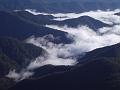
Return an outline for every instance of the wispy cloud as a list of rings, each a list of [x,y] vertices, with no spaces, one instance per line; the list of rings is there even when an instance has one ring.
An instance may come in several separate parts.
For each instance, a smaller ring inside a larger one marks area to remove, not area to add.
[[[62,26],[52,25],[46,25],[46,27],[53,28],[53,29],[63,31],[68,33],[67,37],[71,38],[75,41],[73,43],[69,44],[57,44],[50,42],[45,38],[48,37],[54,40],[54,39],[53,35],[49,35],[42,37],[35,37],[33,36],[26,39],[26,43],[31,43],[44,49],[48,52],[46,56],[45,54],[45,57],[38,57],[29,64],[26,68],[21,70],[19,73],[15,72],[15,70],[8,72],[10,73],[6,76],[12,78],[16,78],[16,80],[21,80],[28,77],[33,75],[34,73],[34,69],[44,66],[49,64],[57,66],[62,65],[68,66],[69,65],[76,65],[77,61],[77,57],[82,57],[85,53],[95,49],[120,43],[120,17],[116,15],[113,14],[117,12],[120,10],[110,11],[103,11],[97,10],[99,11],[93,11],[77,14],[73,13],[69,14],[51,14],[54,16],[59,18],[60,17],[68,17],[65,19],[76,18],[85,15],[87,15],[104,22],[111,24],[117,24],[112,27],[106,27],[98,29],[98,31],[95,31],[86,26],[79,26],[76,28],[70,28],[66,26],[60,27]],[[34,11],[35,15],[40,14],[35,12]],[[33,11],[31,12],[32,13],[34,12]],[[44,13],[45,15],[47,14],[45,13]]]
[[[27,11],[33,14],[33,15],[37,15],[41,14],[46,15],[51,15],[55,17],[54,20],[63,21],[63,20],[77,18],[83,16],[89,16],[93,18],[101,21],[108,24],[119,23],[120,23],[120,17],[116,15],[113,14],[120,12],[120,9],[117,9],[113,11],[109,10],[104,11],[100,10],[86,12],[80,13],[58,13],[54,14],[46,13],[37,12],[36,10],[28,9],[25,10]]]

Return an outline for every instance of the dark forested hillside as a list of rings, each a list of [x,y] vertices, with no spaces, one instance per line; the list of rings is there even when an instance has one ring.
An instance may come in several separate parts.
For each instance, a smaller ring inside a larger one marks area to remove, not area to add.
[[[67,25],[68,27],[77,28],[78,26],[82,26],[85,25],[94,30],[98,30],[100,28],[105,27],[109,27],[112,26],[105,23],[100,21],[88,16],[82,16],[77,18],[69,19],[61,21],[57,21],[52,19],[56,18],[51,15],[44,15],[40,14],[38,15],[34,15],[26,11],[17,11],[19,12],[14,12],[12,13],[18,16],[18,17],[27,21],[42,25],[56,25],[63,26]]]
[[[46,53],[42,48],[34,46],[34,45],[24,43],[20,41],[13,38],[4,37],[0,37],[0,89],[5,88],[7,88],[10,84],[11,85],[14,83],[9,84],[11,83],[8,82],[12,82],[14,81],[10,81],[12,80],[6,78],[5,75],[7,75],[9,71],[14,69],[19,70],[20,70],[30,63],[32,59],[34,59],[38,57],[38,56],[42,56]],[[5,84],[6,86],[6,87],[4,86]],[[8,83],[8,86],[7,85]]]
[[[120,0],[0,0],[0,90],[120,90],[120,31]],[[40,14],[34,14],[38,12]]]
[[[46,54],[45,53],[45,51],[43,49],[30,44],[26,44],[15,39],[11,38],[4,37],[0,37],[0,59],[1,57],[0,61],[1,63],[0,67],[1,67],[0,69],[5,69],[5,68],[8,70],[0,70],[0,71],[4,73],[0,73],[0,75],[5,74],[7,74],[9,69],[14,69],[12,68],[16,69],[17,66],[18,68],[22,66],[23,67],[32,61],[29,61],[33,59],[34,59],[39,56],[42,55]],[[3,72],[5,71],[6,73]]]
[[[61,21],[57,23],[57,22],[54,24],[53,25],[57,24],[58,25],[62,26],[67,25],[69,27],[77,28],[79,26],[84,26],[84,25],[89,27],[90,28],[94,30],[98,30],[100,28],[105,27],[109,27],[111,26],[100,21],[95,19],[88,16],[80,16],[82,17],[72,19],[68,19],[63,21]]]
[[[69,43],[73,41],[69,39],[68,39],[66,35],[68,33],[60,31],[45,27],[38,23],[35,23],[29,19],[24,19],[24,20],[20,18],[12,13],[12,14],[8,12],[0,11],[0,36],[6,36],[16,38],[20,40],[24,40],[28,38],[33,35],[37,37],[40,37],[51,34],[56,38],[58,37],[61,39],[57,40],[51,41],[57,43]]]
[[[92,51],[85,55],[85,57],[81,60],[85,60],[89,59],[89,62],[82,64],[84,65],[79,64],[77,68],[76,66],[76,69],[74,69],[68,72],[61,74],[57,74],[42,78],[43,79],[29,80],[24,80],[13,87],[8,90],[27,90],[25,89],[34,90],[34,89],[37,90],[41,89],[48,90],[67,90],[65,89],[74,90],[81,90],[79,89],[86,90],[90,90],[88,89],[97,90],[118,90],[120,89],[119,85],[120,81],[120,72],[119,74],[120,68],[120,48],[120,44],[116,44],[118,45],[115,45],[99,49]],[[112,53],[107,53],[110,52]]]

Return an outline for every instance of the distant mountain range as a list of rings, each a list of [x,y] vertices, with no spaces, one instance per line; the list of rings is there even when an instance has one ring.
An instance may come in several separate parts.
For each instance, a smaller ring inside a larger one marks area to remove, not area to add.
[[[67,46],[64,48],[68,48],[69,44],[72,46],[70,48],[74,48],[74,45],[71,45],[72,43],[76,43],[74,39],[69,36],[67,32],[54,29],[46,27],[46,25],[54,25],[63,26],[67,25],[69,27],[76,28],[80,25],[87,26],[94,31],[97,37],[97,30],[104,27],[110,27],[112,26],[89,16],[83,16],[76,18],[69,19],[61,21],[57,21],[53,15],[45,15],[41,14],[37,15],[34,15],[24,10],[24,9],[29,8],[35,9],[41,12],[54,13],[62,12],[63,13],[72,12],[76,13],[85,11],[101,9],[112,9],[119,8],[120,2],[117,0],[112,2],[102,1],[104,0],[98,2],[94,0],[93,2],[87,0],[83,1],[77,0],[59,0],[61,1],[55,0],[21,0],[0,0],[0,90],[57,90],[120,90],[120,44],[118,44],[97,49],[89,52],[85,52],[84,55],[75,55],[78,63],[74,66],[54,65],[56,66],[50,65],[46,65],[35,69],[30,71],[35,74],[22,81],[17,82],[13,79],[6,77],[12,69],[17,71],[15,72],[20,72],[21,70],[26,68],[32,61],[41,56],[48,55],[48,52],[46,48],[38,45],[28,43],[25,41],[34,35],[36,41],[38,38],[42,38],[49,35],[53,35],[53,39],[49,38],[44,38],[49,41],[48,45],[56,51],[54,52],[50,52],[50,56],[51,55],[58,52],[56,48],[64,52],[64,50],[61,49],[62,46]],[[65,56],[60,54],[56,56],[60,59],[64,59],[67,60]],[[114,15],[120,15],[118,12]],[[69,59],[74,59],[74,57],[70,57]],[[74,53],[74,50],[71,52]],[[65,52],[66,54],[70,53]],[[67,50],[68,52],[71,50]],[[12,11],[17,10],[19,11]],[[87,36],[87,34],[84,35]]]
[[[95,1],[97,0],[92,1],[94,0],[84,0],[86,1],[82,0],[58,0],[60,1],[54,0],[23,0],[25,1],[17,0],[0,0],[0,10],[19,10],[28,8],[35,9],[41,12],[47,12],[51,13],[62,12],[82,12],[92,10],[102,9],[100,10],[111,9],[120,8],[119,5],[120,5],[120,1],[117,0],[113,1],[115,0],[109,1],[99,0]]]
[[[51,34],[55,37],[57,38],[58,36],[60,39],[55,41],[55,40],[52,42],[59,43],[69,43],[72,41],[66,37],[66,34],[68,33],[64,32],[63,32],[49,28],[45,27],[38,23],[34,23],[33,21],[35,20],[33,19],[34,20],[29,19],[30,18],[34,18],[34,17],[35,16],[30,17],[30,15],[27,20],[27,17],[26,19],[22,19],[17,16],[15,16],[17,15],[12,13],[0,11],[0,28],[1,28],[0,32],[0,36],[6,36],[16,38],[20,40],[24,40],[28,38],[33,35],[37,37],[40,37]],[[42,19],[41,17],[42,22],[44,19],[44,18]],[[36,18],[35,19],[39,19],[40,18]]]
[[[44,15],[40,14],[38,15],[34,15],[26,11],[19,11],[17,12],[13,12],[13,14],[14,14],[25,20],[30,21],[30,20],[34,23],[42,25],[56,25],[63,26],[67,25],[68,27],[77,28],[78,26],[82,26],[85,25],[94,30],[96,30],[103,27],[108,27],[113,26],[100,21],[88,16],[82,16],[78,18],[69,19],[61,21],[52,20],[56,18],[56,17],[51,16],[53,15]]]
[[[57,25],[55,24],[62,26],[63,26],[67,25],[68,27],[77,28],[79,26],[85,26],[83,25],[87,26],[92,29],[96,31],[97,30],[100,28],[105,27],[110,27],[111,25],[106,24],[100,21],[95,19],[88,16],[80,16],[82,17],[72,19],[68,19],[63,21],[53,23],[53,25]]]
[[[59,39],[53,40],[49,39],[49,41],[56,43],[71,43],[72,41],[71,39],[67,38],[66,34],[68,33],[64,32],[48,28],[43,26],[43,25],[36,22],[35,24],[34,19],[29,19],[32,18],[33,18],[33,14],[31,18],[31,13],[25,14],[21,14],[10,12],[0,11],[0,89],[2,89],[7,88],[15,83],[14,81],[10,79],[5,77],[9,72],[9,71],[14,69],[18,71],[22,70],[21,69],[26,67],[31,61],[32,60],[40,56],[44,56],[43,52],[47,52],[42,49],[42,48],[35,46],[34,45],[25,43],[25,41],[24,40],[32,36],[33,35],[36,37],[40,37],[51,34],[55,37],[59,37]],[[47,16],[39,15],[39,17],[34,18],[36,19],[41,18],[42,22],[46,17],[54,18],[50,16]],[[53,68],[51,71],[51,69],[44,72],[47,74],[48,74],[51,72],[53,72]],[[28,18],[20,18],[24,15],[25,17],[27,15]],[[39,75],[36,72],[35,76]],[[63,69],[62,69],[58,71],[64,70],[64,67]],[[41,76],[43,75],[41,72]],[[38,69],[37,71],[39,71]]]
[[[40,37],[51,34],[55,37],[59,37],[60,39],[52,41],[52,42],[59,43],[69,43],[73,41],[68,38],[67,39],[66,34],[68,33],[60,31],[45,27],[45,25],[59,25],[61,26],[68,25],[68,27],[78,27],[80,25],[86,25],[92,29],[96,30],[103,27],[109,27],[111,26],[100,21],[95,19],[88,16],[83,16],[78,18],[65,20],[63,21],[56,21],[52,19],[56,17],[54,17],[49,15],[36,15],[38,16],[32,15],[32,14],[25,11],[15,12],[9,13],[11,12],[6,12],[0,11],[0,21],[1,27],[0,25],[1,30],[0,32],[0,36],[7,36],[19,39],[19,40],[23,40],[33,35],[37,37]]]

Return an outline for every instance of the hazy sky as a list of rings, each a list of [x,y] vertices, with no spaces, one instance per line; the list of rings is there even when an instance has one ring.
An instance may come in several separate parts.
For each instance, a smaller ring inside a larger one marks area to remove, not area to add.
[[[66,1],[78,1],[81,2],[81,1],[98,2],[98,1],[101,1],[101,2],[111,2],[111,1],[117,1],[120,2],[120,0],[59,0],[59,1],[64,1],[65,3]],[[41,0],[41,1],[51,1],[51,2],[58,1],[58,0]],[[37,1],[37,0],[36,0]],[[38,1],[39,1],[39,0]]]
[[[80,1],[85,2],[85,1],[92,2],[99,2],[97,1],[104,2],[108,2],[115,1],[116,3],[116,1],[120,2],[120,0],[31,0],[32,1],[37,1],[38,2],[42,1],[45,2],[43,1],[48,2],[46,1],[55,2],[61,2],[62,1],[62,2],[75,1],[82,2]]]

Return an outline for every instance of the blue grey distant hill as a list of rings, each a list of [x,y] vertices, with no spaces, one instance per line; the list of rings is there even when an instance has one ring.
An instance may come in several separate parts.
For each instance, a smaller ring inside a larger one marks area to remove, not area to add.
[[[60,1],[56,0],[0,0],[0,10],[9,10],[24,9],[29,8],[36,9],[42,12],[56,13],[57,12],[82,12],[91,10],[102,9],[102,10],[109,9],[113,9],[120,8],[120,1],[118,0],[110,0],[112,1],[106,0],[58,0]]]

